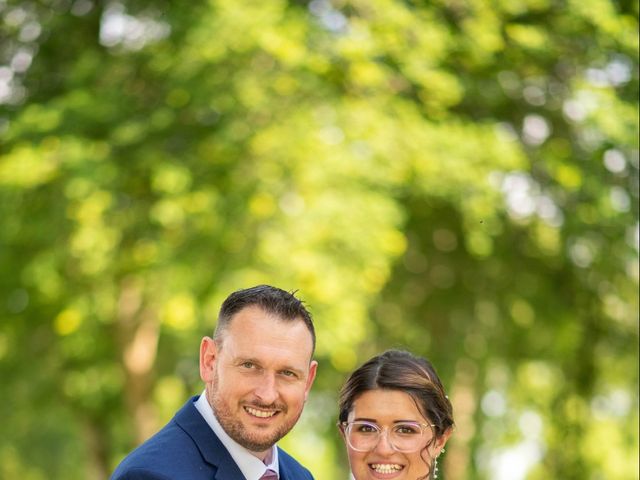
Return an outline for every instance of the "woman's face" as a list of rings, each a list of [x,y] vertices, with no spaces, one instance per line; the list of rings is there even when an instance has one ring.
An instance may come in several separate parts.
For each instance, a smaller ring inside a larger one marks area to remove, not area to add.
[[[370,442],[372,450],[363,452],[354,449],[345,441],[352,473],[356,480],[416,480],[420,478],[428,478],[432,461],[444,446],[448,437],[448,433],[425,450],[427,444],[433,435],[429,428],[421,437],[423,444],[419,450],[408,452],[400,452],[395,450],[389,442],[389,432],[399,424],[408,423],[428,424],[430,422],[422,416],[410,395],[401,391],[380,389],[365,392],[355,400],[353,408],[348,417],[348,422],[363,421],[375,424],[383,430],[377,442]],[[373,429],[364,426],[363,435]]]

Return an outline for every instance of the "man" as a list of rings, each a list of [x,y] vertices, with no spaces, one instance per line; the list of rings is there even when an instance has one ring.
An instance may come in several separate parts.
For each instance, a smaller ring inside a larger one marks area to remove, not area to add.
[[[206,386],[203,394],[188,401],[165,427],[126,457],[113,474],[111,480],[260,480],[314,480],[310,472],[277,446],[276,442],[291,430],[299,418],[316,374],[317,362],[312,360],[315,343],[315,332],[311,317],[301,301],[292,294],[271,286],[261,285],[232,293],[222,304],[213,338],[203,337],[200,348],[200,375]]]

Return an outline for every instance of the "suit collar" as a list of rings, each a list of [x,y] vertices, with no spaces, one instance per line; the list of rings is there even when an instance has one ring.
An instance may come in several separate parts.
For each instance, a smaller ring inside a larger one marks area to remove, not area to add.
[[[217,472],[214,478],[217,480],[236,480],[244,477],[224,446],[216,436],[194,405],[198,397],[196,395],[186,403],[175,415],[174,420],[192,439],[196,445],[205,461],[217,468]]]
[[[281,461],[279,461],[279,480],[287,480],[292,477],[289,476],[288,465],[286,461],[283,461],[285,456],[283,451],[278,447],[278,454],[279,458]]]

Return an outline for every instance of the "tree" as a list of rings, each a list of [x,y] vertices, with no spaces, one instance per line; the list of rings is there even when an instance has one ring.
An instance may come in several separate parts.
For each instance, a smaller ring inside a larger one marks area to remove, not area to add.
[[[509,456],[524,450],[530,478],[627,478],[637,470],[637,212],[638,179],[637,110],[637,5],[599,0],[588,2],[339,2],[80,2],[5,1],[1,6],[0,90],[2,137],[0,164],[2,293],[7,321],[0,326],[0,368],[10,396],[0,409],[8,434],[0,442],[0,473],[9,478],[104,478],[123,454],[161,425],[190,394],[201,392],[195,357],[200,336],[210,333],[220,301],[233,289],[263,282],[301,291],[318,324],[319,377],[304,418],[285,443],[322,478],[345,478],[346,465],[335,427],[335,396],[346,374],[369,355],[388,346],[405,346],[432,359],[451,389],[458,427],[444,466],[446,478],[496,478]],[[604,458],[594,446],[605,435],[617,452]]]

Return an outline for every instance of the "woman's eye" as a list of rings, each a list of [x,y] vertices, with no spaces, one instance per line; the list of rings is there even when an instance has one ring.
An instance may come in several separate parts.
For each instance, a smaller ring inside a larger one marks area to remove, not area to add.
[[[358,432],[363,433],[372,433],[376,432],[376,428],[374,426],[365,424],[363,425],[359,425],[357,429]]]
[[[396,432],[402,434],[406,435],[419,434],[420,430],[418,426],[412,425],[398,425],[395,429]]]

